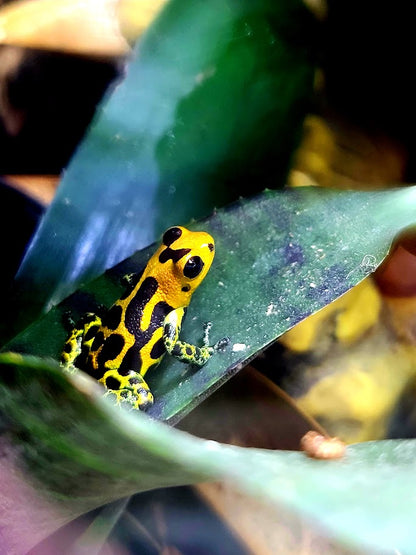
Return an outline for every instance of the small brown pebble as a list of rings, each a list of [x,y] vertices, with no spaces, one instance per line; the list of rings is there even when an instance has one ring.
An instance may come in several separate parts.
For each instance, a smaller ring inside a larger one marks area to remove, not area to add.
[[[345,453],[346,444],[336,437],[326,437],[315,431],[309,431],[300,440],[300,449],[305,452],[305,454],[312,458],[329,460],[327,459],[335,459],[343,457]]]

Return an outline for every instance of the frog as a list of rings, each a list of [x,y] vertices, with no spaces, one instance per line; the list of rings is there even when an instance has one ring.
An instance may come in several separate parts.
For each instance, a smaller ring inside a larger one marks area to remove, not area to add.
[[[114,395],[116,404],[126,403],[135,409],[146,411],[154,402],[153,394],[144,378],[148,371],[158,366],[166,353],[185,363],[201,367],[208,361],[215,352],[224,350],[230,341],[226,336],[209,346],[209,333],[211,326],[209,322],[204,325],[202,347],[180,340],[181,326],[193,294],[205,278],[214,259],[215,245],[213,237],[205,231],[193,231],[181,226],[172,226],[164,232],[161,244],[150,259],[142,272],[130,274],[124,277],[127,287],[119,299],[101,315],[91,312],[85,313],[71,331],[64,345],[61,356],[61,365],[66,372],[85,371],[106,387],[106,395]]]

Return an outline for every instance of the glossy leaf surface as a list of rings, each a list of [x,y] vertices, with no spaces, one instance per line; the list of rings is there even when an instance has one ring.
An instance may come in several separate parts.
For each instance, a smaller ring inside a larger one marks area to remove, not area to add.
[[[135,492],[162,486],[210,480],[226,480],[261,501],[270,502],[276,507],[276,519],[282,510],[293,511],[324,528],[329,534],[351,546],[409,553],[414,549],[413,519],[416,508],[416,492],[408,485],[414,482],[416,471],[416,441],[385,441],[349,446],[345,458],[335,461],[315,461],[298,452],[261,450],[228,446],[212,441],[201,440],[163,425],[142,414],[120,410],[102,397],[98,387],[91,379],[72,378],[79,391],[65,378],[56,364],[29,357],[0,354],[0,412],[2,416],[2,429],[8,429],[8,441],[17,448],[17,467],[22,470],[26,481],[36,479],[43,494],[59,503],[60,510],[75,514]],[[23,538],[19,520],[13,520],[13,511],[21,510],[8,500],[10,526],[5,529],[5,539],[18,532]]]
[[[193,297],[182,332],[183,339],[196,343],[201,341],[203,321],[213,322],[211,340],[229,335],[231,343],[224,353],[216,353],[202,369],[195,370],[166,356],[159,368],[146,376],[157,401],[149,412],[154,417],[172,422],[176,421],[275,339],[301,320],[341,295],[376,269],[386,255],[395,236],[401,229],[414,223],[416,215],[416,188],[410,188],[372,192],[353,192],[308,188],[270,192],[218,211],[208,219],[189,227],[210,231],[216,242],[216,256],[210,272]],[[97,304],[111,305],[121,294],[120,277],[142,268],[154,250],[155,245],[138,253],[67,300],[12,341],[5,349],[59,358],[66,335],[62,317],[69,309],[75,319],[84,312],[96,310]]]
[[[155,239],[166,227],[208,215],[213,208],[268,185],[279,186],[283,183],[311,91],[314,67],[311,55],[315,25],[312,16],[300,2],[263,0],[224,1],[172,0],[138,45],[124,77],[99,109],[93,125],[65,173],[57,194],[25,259],[18,275],[15,297],[17,327],[24,327],[36,313],[55,304],[82,282],[97,275]]]

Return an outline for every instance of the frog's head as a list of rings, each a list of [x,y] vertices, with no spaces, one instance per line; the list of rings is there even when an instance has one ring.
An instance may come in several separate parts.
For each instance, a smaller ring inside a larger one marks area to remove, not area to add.
[[[180,226],[176,226],[170,228],[164,233],[161,246],[157,252],[157,259],[164,277],[163,281],[167,286],[170,293],[182,298],[184,306],[188,304],[192,294],[203,280],[208,272],[213,260],[215,252],[214,240],[211,235],[205,232],[194,232]]]

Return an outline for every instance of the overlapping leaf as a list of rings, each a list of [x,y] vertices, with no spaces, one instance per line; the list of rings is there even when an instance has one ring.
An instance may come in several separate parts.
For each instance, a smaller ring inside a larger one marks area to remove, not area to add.
[[[309,188],[269,192],[219,211],[207,220],[192,225],[192,229],[204,229],[212,233],[216,241],[217,253],[213,266],[204,282],[194,295],[183,330],[183,337],[196,344],[201,340],[203,321],[212,321],[212,340],[228,335],[232,342],[225,352],[216,354],[201,370],[195,371],[169,357],[148,378],[157,401],[149,414],[163,420],[176,421],[271,342],[302,319],[326,305],[371,273],[384,258],[396,234],[415,220],[415,188],[373,192],[351,192]],[[97,304],[111,305],[122,293],[121,278],[124,274],[142,269],[155,246],[140,252],[71,297],[12,341],[5,349],[59,358],[66,334],[63,323],[65,312],[70,311],[75,318],[83,312],[96,310]]]
[[[352,546],[410,553],[414,548],[413,520],[416,504],[416,494],[409,484],[413,483],[416,471],[415,441],[388,441],[349,446],[345,459],[338,461],[318,461],[309,459],[302,453],[241,448],[198,439],[158,423],[142,414],[122,411],[103,398],[92,380],[74,379],[82,393],[67,381],[56,365],[36,359],[1,354],[0,395],[1,414],[7,415],[8,435],[18,446],[18,463],[26,479],[40,481],[43,494],[59,502],[60,510],[69,512],[71,516],[108,501],[149,488],[208,480],[227,480],[243,491],[275,506],[277,516],[281,510],[294,511],[318,524],[340,540]],[[20,533],[21,522],[9,514],[10,524],[5,537]]]

